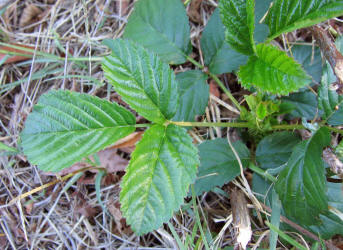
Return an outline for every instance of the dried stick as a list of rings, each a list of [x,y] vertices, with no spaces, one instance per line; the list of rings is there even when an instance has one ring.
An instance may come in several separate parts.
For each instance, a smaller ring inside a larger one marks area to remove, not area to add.
[[[320,48],[321,51],[332,68],[334,73],[337,77],[338,89],[343,90],[343,57],[341,53],[339,52],[331,38],[330,38],[328,34],[324,29],[317,25],[312,27],[312,31],[315,39]]]

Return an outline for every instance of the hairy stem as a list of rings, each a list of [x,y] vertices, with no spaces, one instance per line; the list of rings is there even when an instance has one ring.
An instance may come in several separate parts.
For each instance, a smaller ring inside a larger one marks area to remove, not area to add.
[[[205,73],[211,77],[219,86],[236,107],[240,110],[241,110],[241,107],[237,100],[236,100],[230,92],[224,85],[222,81],[214,74],[208,71],[203,72]],[[188,61],[189,61],[199,68],[199,69],[204,70],[205,67],[189,56],[187,56]]]
[[[341,53],[339,52],[334,43],[325,30],[320,27],[321,26],[315,25],[317,26],[312,27],[312,31],[317,43],[319,46],[321,51],[332,68],[335,75],[336,75],[338,84],[340,89],[343,90],[343,57]]]
[[[254,172],[265,178],[274,183],[278,180],[272,175],[268,173],[264,170],[258,167],[252,163],[250,163],[249,168],[250,169]]]

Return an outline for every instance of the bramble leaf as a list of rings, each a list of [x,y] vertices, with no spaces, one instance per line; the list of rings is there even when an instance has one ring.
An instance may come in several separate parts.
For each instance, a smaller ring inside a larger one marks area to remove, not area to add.
[[[176,82],[174,72],[170,69],[168,64],[162,62],[160,58],[151,52],[147,51],[143,47],[132,42],[133,41],[119,39],[113,40],[108,39],[103,42],[112,50],[112,54],[104,58],[102,66],[105,72],[105,75],[116,91],[120,94],[124,101],[140,114],[150,121],[161,124],[170,119],[175,115],[178,103],[178,83]]]
[[[293,93],[288,96],[286,96],[282,97],[282,103],[285,103],[290,105],[294,108],[293,109],[286,117],[287,119],[300,118],[306,118],[307,120],[311,120],[315,118],[315,117],[319,117],[323,113],[318,108],[318,103],[316,97],[316,95],[312,92],[308,90],[305,91]]]
[[[299,137],[295,133],[284,131],[282,132],[277,132],[267,136],[262,139],[257,146],[256,153],[256,160],[261,168],[266,169],[273,171],[272,175],[279,172],[274,172],[278,170],[285,164],[286,164],[292,152],[295,145],[301,141]]]
[[[21,134],[22,144],[23,150],[32,164],[37,164],[39,168],[45,171],[59,171],[112,144],[116,141],[128,135],[134,131],[135,118],[129,111],[115,103],[111,103],[102,99],[88,95],[67,91],[51,91],[40,97],[39,101],[34,107],[33,111],[27,118],[24,129]]]
[[[122,190],[120,194],[121,209],[127,221],[136,234],[140,235],[149,232],[158,228],[172,217],[173,212],[177,210],[183,202],[183,200],[189,189],[189,185],[195,180],[196,173],[199,162],[196,147],[192,144],[192,140],[185,129],[172,125],[166,127],[161,125],[154,125],[145,132],[142,139],[137,145],[133,153],[126,173],[121,184]]]
[[[326,63],[326,67],[324,69],[320,87],[318,93],[318,105],[319,109],[323,110],[323,119],[327,120],[327,123],[334,126],[343,124],[343,95],[338,95],[335,90],[331,89],[331,84],[337,81],[337,79],[332,69],[328,63]],[[343,35],[337,39],[335,43],[339,51],[343,53]]]
[[[273,39],[277,37],[283,33],[310,26],[321,22],[334,17],[338,16],[343,15],[343,0],[275,0],[269,12],[266,21],[269,27],[270,31],[269,40]]]
[[[262,91],[269,92],[273,94],[281,94],[285,95],[307,85],[311,82],[311,78],[307,75],[298,63],[291,58],[287,56],[285,52],[281,51],[274,46],[263,44],[256,45],[257,55],[250,56],[250,57],[246,65],[240,67],[238,74],[242,84],[245,88],[256,87]]]
[[[184,6],[180,0],[165,0],[161,1],[151,0],[138,0],[135,4],[133,13],[130,16],[124,32],[124,37],[134,41],[146,48],[154,52],[160,56],[162,60],[170,64],[181,64],[185,62],[186,58],[190,51],[190,30],[188,18]]]
[[[291,56],[293,56],[296,61],[302,65],[305,71],[309,75],[317,82],[319,83],[321,79],[322,73],[322,59],[321,55],[320,50],[318,47],[312,48],[312,46],[300,45],[293,45],[291,49]]]
[[[245,64],[247,60],[247,56],[233,50],[228,43],[226,43],[224,34],[225,28],[220,18],[219,13],[219,7],[213,13],[204,30],[202,34],[201,41],[201,47],[204,57],[205,66],[207,65],[211,73],[215,74],[219,74],[231,72],[238,69],[240,65]]]
[[[323,127],[315,132],[313,136],[309,140],[300,142],[298,145],[293,148],[293,152],[286,166],[281,172],[276,183],[276,189],[287,215],[292,217],[304,225],[312,225],[320,223],[319,214],[327,210],[328,208],[328,201],[325,193],[326,183],[325,172],[322,157],[322,153],[323,147],[330,145],[330,134],[327,128]]]
[[[206,81],[208,77],[202,71],[196,70],[191,70],[183,72],[176,75],[176,79],[178,83],[178,90],[180,98],[180,103],[176,113],[172,120],[177,121],[195,121],[195,117],[204,113],[206,108],[208,104],[209,92],[209,86]]]
[[[227,30],[225,34],[226,41],[232,46],[232,48],[241,53],[246,55],[250,55],[254,53],[255,48],[255,44],[253,36],[254,34],[254,15],[255,17],[254,8],[254,0],[220,0],[219,7],[222,21]]]
[[[218,138],[219,139],[205,141],[199,145],[200,164],[197,176],[197,179],[194,186],[196,194],[199,195],[203,192],[209,191],[218,185],[220,187],[226,183],[230,182],[233,179],[240,174],[240,169],[238,161],[228,143],[226,139]],[[249,161],[250,153],[247,147],[240,141],[233,142],[233,146],[237,152],[241,160],[244,167],[246,167]]]

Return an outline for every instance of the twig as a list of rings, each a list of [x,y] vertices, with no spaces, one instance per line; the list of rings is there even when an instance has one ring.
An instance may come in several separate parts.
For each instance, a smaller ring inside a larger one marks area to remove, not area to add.
[[[325,30],[320,27],[316,25],[316,26],[312,27],[313,34],[316,41],[319,46],[321,51],[324,55],[326,59],[329,63],[333,70],[333,71],[337,78],[338,88],[338,90],[343,91],[343,57],[341,53],[339,52],[334,43]]]

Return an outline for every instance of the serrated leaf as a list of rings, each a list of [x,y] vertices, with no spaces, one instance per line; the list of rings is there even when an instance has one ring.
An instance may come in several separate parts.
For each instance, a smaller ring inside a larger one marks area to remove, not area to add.
[[[240,69],[238,73],[241,83],[245,88],[256,87],[262,91],[269,92],[273,94],[280,94],[285,95],[309,84],[311,81],[310,77],[306,74],[298,63],[291,58],[287,56],[287,54],[273,46],[264,44],[260,44],[256,46],[257,55],[250,56],[246,65],[240,67]]]
[[[301,92],[293,93],[288,96],[282,97],[282,103],[284,103],[292,105],[293,109],[290,114],[286,116],[287,119],[300,118],[306,118],[307,120],[311,120],[315,118],[316,117],[320,117],[322,113],[317,107],[318,102],[317,101],[316,96],[313,92],[309,91],[303,91]]]
[[[39,101],[34,107],[33,111],[28,117],[25,123],[25,127],[21,134],[22,144],[23,150],[32,164],[37,164],[39,168],[45,171],[58,171],[63,169],[102,149],[118,140],[128,135],[134,131],[135,118],[130,112],[116,104],[89,95],[66,91],[51,91],[40,97]]]
[[[343,125],[343,96],[338,94],[335,90],[330,90],[330,84],[336,81],[336,77],[333,72],[331,67],[327,64],[323,74],[322,80],[319,88],[318,95],[318,106],[323,112],[322,118],[327,121],[328,124],[333,125]]]
[[[149,232],[158,228],[172,217],[173,212],[177,210],[181,205],[190,185],[194,180],[199,162],[196,147],[192,144],[192,140],[185,129],[172,125],[166,127],[161,125],[154,125],[145,132],[132,155],[129,166],[121,184],[122,190],[120,194],[121,209],[127,221],[131,226],[135,233],[140,235]]]
[[[332,69],[327,62],[324,69],[322,78],[318,93],[318,106],[324,113],[322,118],[326,120],[328,124],[333,125],[343,125],[343,95],[338,95],[335,90],[331,89],[331,84],[337,81],[337,79]],[[339,51],[343,53],[343,35],[337,39],[335,43]]]
[[[175,75],[166,63],[162,62],[160,58],[151,52],[147,51],[143,47],[128,40],[117,39],[115,40],[105,40],[104,43],[112,50],[112,54],[104,58],[102,66],[105,72],[105,75],[116,91],[121,95],[122,99],[141,115],[151,121],[158,123],[164,123],[167,119],[171,119],[175,115],[178,103],[178,84],[175,79]]]
[[[313,48],[312,46],[300,45],[293,45],[291,49],[291,55],[296,61],[302,65],[304,69],[315,81],[319,83],[321,79],[322,73],[322,59],[320,51],[321,50],[317,47]]]
[[[270,31],[269,40],[277,37],[283,33],[310,26],[321,22],[334,17],[338,16],[343,15],[343,1],[341,0],[275,0],[273,4],[266,19],[266,23],[268,24]]]
[[[240,174],[240,168],[237,160],[226,139],[218,138],[219,139],[205,141],[198,146],[199,150],[200,158],[200,164],[194,188],[197,195],[200,195],[202,192],[209,191],[218,185],[220,187],[226,183],[230,182],[233,179]],[[233,146],[237,152],[241,160],[244,167],[246,167],[249,161],[250,153],[247,147],[240,141],[233,142]]]
[[[254,53],[255,48],[255,44],[253,36],[254,32],[254,0],[223,0],[219,2],[219,7],[222,21],[227,30],[226,29],[225,37],[226,41],[232,46],[232,48],[241,53],[246,55],[250,55]]]
[[[214,74],[219,74],[231,72],[237,70],[239,66],[245,64],[247,60],[247,56],[240,53],[231,48],[229,44],[225,40],[225,28],[220,18],[219,13],[219,7],[213,13],[202,34],[201,40],[201,48],[203,53],[205,65],[209,68],[210,72]]]
[[[309,140],[301,142],[295,147],[286,167],[281,172],[276,183],[276,190],[284,207],[286,214],[294,218],[300,223],[307,225],[319,224],[319,214],[328,209],[328,203],[325,191],[326,181],[323,162],[321,158],[323,147],[330,145],[330,134],[327,128],[320,128]]]
[[[268,169],[269,174],[269,170],[273,170],[272,174],[276,174],[280,171],[282,166],[287,163],[292,152],[294,147],[301,141],[299,137],[295,133],[285,131],[281,132],[276,132],[263,138],[257,146],[256,153],[256,159],[262,169]]]
[[[134,41],[157,54],[166,62],[170,64],[181,64],[185,62],[186,58],[190,51],[190,30],[188,18],[184,6],[180,0],[166,0],[162,1],[150,0],[138,0],[135,4],[133,13],[130,16],[124,32],[124,37]]]
[[[195,117],[204,113],[206,108],[208,104],[209,92],[209,86],[206,81],[208,77],[202,71],[196,70],[189,70],[176,75],[176,79],[178,83],[178,90],[180,98],[179,106],[175,115],[172,120],[177,121],[195,121]]]
[[[305,228],[315,233],[323,239],[329,239],[333,236],[337,234],[343,234],[343,221],[338,217],[334,214],[328,211],[323,211],[319,216],[321,223],[318,225],[313,225],[311,226],[301,225]],[[271,207],[272,201],[272,191],[274,190],[273,186],[269,182],[265,180],[260,176],[254,172],[253,177],[253,184],[252,188],[257,198],[263,202],[268,206]],[[327,187],[326,195],[328,198],[328,204],[333,207],[342,211],[343,207],[342,200],[343,202],[343,195],[341,190],[342,184],[340,183],[326,183],[326,189]],[[295,229],[283,223],[280,227],[288,231]],[[283,210],[281,214],[285,215],[284,214]]]

